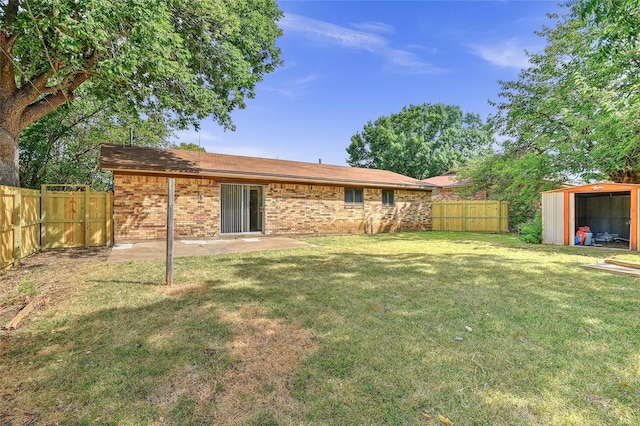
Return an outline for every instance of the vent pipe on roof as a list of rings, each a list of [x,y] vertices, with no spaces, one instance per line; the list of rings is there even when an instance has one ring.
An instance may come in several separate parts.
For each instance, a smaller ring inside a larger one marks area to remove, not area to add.
[[[322,159],[320,158],[319,157],[318,164],[322,164]]]

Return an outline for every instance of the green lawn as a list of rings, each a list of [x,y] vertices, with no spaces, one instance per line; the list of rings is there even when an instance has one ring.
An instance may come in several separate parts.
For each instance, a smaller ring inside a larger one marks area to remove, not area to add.
[[[37,417],[39,424],[341,424],[442,424],[449,420],[456,425],[571,425],[636,424],[640,423],[640,279],[584,271],[578,266],[614,256],[640,262],[637,254],[590,249],[522,245],[514,237],[433,232],[309,239],[313,247],[291,250],[176,259],[172,289],[159,285],[164,279],[164,262],[97,263],[63,307],[38,315],[19,330],[2,334],[0,392],[3,397],[0,419],[18,424]]]

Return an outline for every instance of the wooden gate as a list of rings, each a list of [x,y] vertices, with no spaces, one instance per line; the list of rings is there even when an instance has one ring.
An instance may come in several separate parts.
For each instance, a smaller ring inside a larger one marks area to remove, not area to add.
[[[508,202],[500,201],[463,201],[441,201],[432,203],[432,230],[437,231],[483,232],[494,233],[504,233],[509,232],[508,213]]]
[[[42,249],[71,247],[110,246],[112,233],[112,193],[91,192],[88,185],[81,191],[54,191],[49,189],[58,185],[42,185]]]
[[[20,264],[20,259],[43,249],[70,247],[111,246],[112,242],[112,219],[113,213],[111,193],[99,192],[91,192],[88,185],[77,191],[51,191],[52,187],[62,187],[58,185],[43,185],[41,191],[4,186],[0,186],[0,269],[13,264]]]

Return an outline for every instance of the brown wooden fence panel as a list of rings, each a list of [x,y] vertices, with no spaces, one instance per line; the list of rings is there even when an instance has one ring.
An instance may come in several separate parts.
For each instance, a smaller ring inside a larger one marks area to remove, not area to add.
[[[501,201],[472,201],[462,200],[460,201],[445,201],[433,202],[432,207],[432,230],[438,231],[481,232],[496,233],[509,232],[508,217],[508,203]]]
[[[113,201],[111,193],[103,193],[91,192],[89,200],[88,242],[89,246],[110,246],[112,237],[112,220],[106,220],[114,215],[112,213]]]
[[[18,190],[15,188],[4,186],[0,186],[0,269],[14,263],[14,252],[15,242],[14,221],[16,214],[15,206]]]
[[[113,224],[112,193],[90,192],[89,186],[82,187],[83,191],[50,191],[48,187],[57,185],[44,185],[41,191],[4,186],[0,186],[0,269],[13,264],[19,264],[21,259],[42,249],[69,247],[111,246],[112,242]]]
[[[40,195],[38,191],[5,186],[0,186],[0,268],[19,263],[21,258],[39,250],[40,240]]]
[[[20,189],[21,197],[20,246],[20,257],[26,257],[40,250],[41,230],[40,224],[41,202],[41,198],[40,191],[27,189]]]

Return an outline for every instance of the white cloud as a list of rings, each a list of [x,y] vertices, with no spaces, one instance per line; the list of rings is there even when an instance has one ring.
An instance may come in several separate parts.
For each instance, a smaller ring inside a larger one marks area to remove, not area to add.
[[[298,93],[294,91],[289,88],[279,87],[266,85],[262,85],[260,89],[261,90],[272,93],[288,98],[294,98],[298,96]]]
[[[289,31],[299,33],[306,37],[345,48],[365,51],[384,58],[390,66],[396,70],[414,73],[437,73],[443,70],[423,60],[416,54],[406,50],[397,49],[391,46],[391,42],[386,38],[373,32],[383,31],[388,32],[394,30],[389,26],[379,22],[360,24],[360,28],[366,30],[356,30],[343,27],[327,22],[292,14],[287,14],[278,22],[285,32]]]
[[[352,24],[353,27],[359,30],[367,32],[384,33],[392,33],[396,30],[391,26],[382,22],[374,21],[365,22],[356,24]]]
[[[517,69],[527,68],[530,64],[527,56],[525,53],[525,46],[519,45],[515,39],[511,39],[496,44],[472,45],[471,47],[476,55],[493,64],[503,68],[519,68]]]
[[[292,14],[286,14],[279,22],[281,29],[299,32],[309,37],[332,42],[340,45],[344,47],[373,51],[388,44],[386,39],[377,35],[361,31],[346,28],[326,22],[309,18],[303,16]]]
[[[311,74],[304,76],[300,77],[292,81],[284,87],[278,87],[274,86],[266,85],[261,86],[260,90],[262,90],[280,95],[289,98],[295,98],[300,96],[304,94],[309,84],[319,79],[319,77],[315,74]]]
[[[293,82],[293,85],[298,86],[305,85],[318,79],[318,76],[315,74],[309,74],[311,75],[304,76],[299,78]]]

